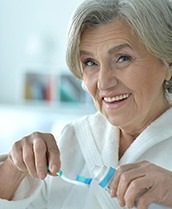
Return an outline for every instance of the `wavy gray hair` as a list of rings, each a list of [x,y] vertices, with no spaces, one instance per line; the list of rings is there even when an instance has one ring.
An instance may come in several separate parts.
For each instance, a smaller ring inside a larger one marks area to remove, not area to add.
[[[109,23],[116,20],[121,19],[125,20],[136,32],[146,47],[153,55],[157,57],[164,62],[172,63],[172,0],[85,0],[77,9],[73,15],[70,24],[68,35],[68,40],[66,54],[66,60],[70,70],[77,78],[82,79],[83,73],[80,61],[79,48],[80,43],[80,39],[82,34],[86,28],[93,28],[98,27],[101,25]],[[168,92],[172,93],[172,80],[164,84],[164,89],[165,87]]]

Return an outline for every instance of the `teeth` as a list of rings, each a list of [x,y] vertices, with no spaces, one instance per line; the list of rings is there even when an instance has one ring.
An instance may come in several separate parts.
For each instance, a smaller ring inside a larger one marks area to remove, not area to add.
[[[113,102],[122,100],[128,98],[130,94],[125,94],[121,95],[113,97],[104,97],[104,100],[107,102]]]

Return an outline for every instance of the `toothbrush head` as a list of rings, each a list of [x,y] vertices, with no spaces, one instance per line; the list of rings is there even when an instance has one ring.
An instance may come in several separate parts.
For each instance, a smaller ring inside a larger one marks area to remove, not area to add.
[[[77,175],[76,177],[76,181],[87,184],[88,185],[90,185],[92,181],[92,178],[85,178],[87,177]]]
[[[59,170],[57,173],[57,175],[67,182],[70,183],[81,186],[85,187],[89,187],[92,181],[92,178],[85,178],[87,177],[77,175],[75,180],[70,179],[63,174],[62,170]],[[47,167],[47,170],[50,171],[49,167]]]
[[[62,177],[63,173],[60,169],[58,173],[57,171],[58,176]]]

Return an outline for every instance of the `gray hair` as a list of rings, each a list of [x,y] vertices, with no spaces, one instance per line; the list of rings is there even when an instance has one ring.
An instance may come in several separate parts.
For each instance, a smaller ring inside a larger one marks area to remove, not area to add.
[[[80,61],[79,48],[80,43],[80,39],[82,34],[86,28],[95,28],[101,25],[106,24],[119,19],[125,20],[136,32],[148,50],[155,56],[164,62],[172,62],[172,0],[85,0],[77,9],[74,14],[71,20],[68,36],[68,40],[66,54],[66,60],[70,70],[77,78],[82,79],[83,73]],[[172,81],[169,87],[169,84],[167,90],[172,94]]]

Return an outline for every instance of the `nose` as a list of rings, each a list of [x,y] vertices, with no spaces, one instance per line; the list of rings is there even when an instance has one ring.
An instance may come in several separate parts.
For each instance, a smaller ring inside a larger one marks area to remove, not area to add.
[[[119,82],[118,78],[114,75],[114,73],[112,69],[111,69],[104,71],[105,70],[100,70],[99,73],[97,84],[97,88],[102,91],[106,91],[111,89],[117,86]]]

